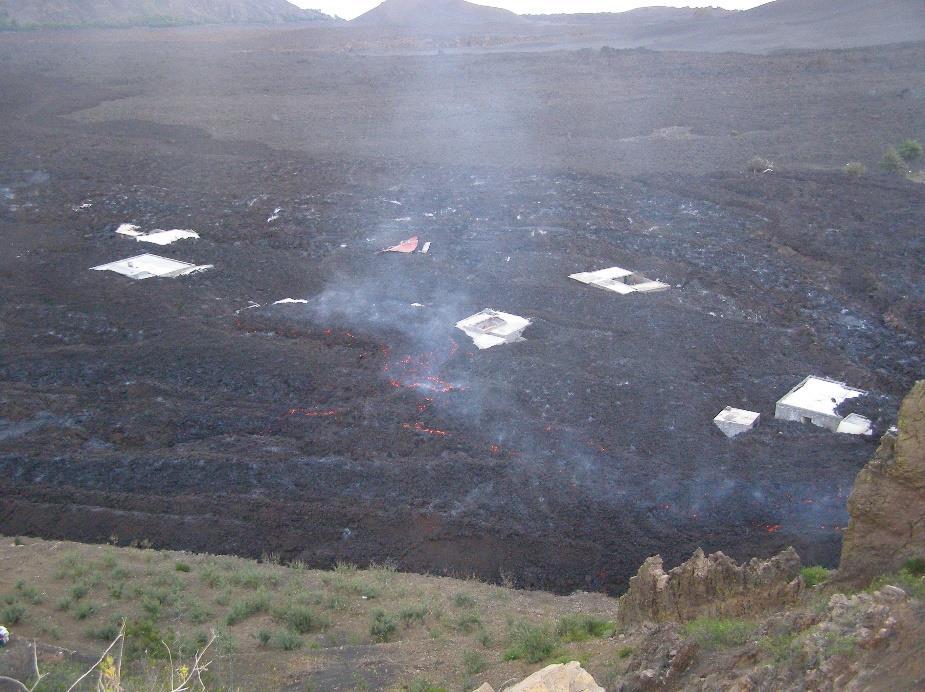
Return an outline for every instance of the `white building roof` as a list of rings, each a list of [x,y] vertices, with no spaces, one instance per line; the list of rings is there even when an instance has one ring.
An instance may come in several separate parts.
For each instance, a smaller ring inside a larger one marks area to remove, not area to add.
[[[525,328],[531,324],[530,320],[519,316],[490,309],[485,309],[480,312],[456,323],[456,327],[463,331],[472,338],[474,343],[480,350],[506,343],[511,343],[522,340],[521,334]]]
[[[723,422],[732,423],[738,425],[749,426],[753,426],[760,417],[760,413],[731,407],[727,407],[719,413],[713,420],[718,423]]]
[[[624,295],[636,292],[649,292],[665,290],[669,288],[668,284],[648,279],[642,275],[619,267],[613,267],[597,271],[578,273],[570,275],[571,278],[581,282]]]
[[[137,280],[153,277],[177,277],[211,268],[213,265],[196,265],[151,254],[144,254],[90,268],[97,271],[112,271]]]
[[[778,404],[813,412],[835,416],[837,407],[844,401],[865,395],[865,391],[849,387],[843,383],[819,377],[809,376],[800,384],[779,400]]]

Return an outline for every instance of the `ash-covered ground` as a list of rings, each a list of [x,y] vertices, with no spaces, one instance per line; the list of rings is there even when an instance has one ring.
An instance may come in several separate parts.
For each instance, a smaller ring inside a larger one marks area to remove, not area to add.
[[[673,565],[699,546],[743,558],[794,545],[807,563],[835,563],[850,485],[877,442],[773,419],[774,402],[809,373],[832,377],[872,392],[854,408],[876,419],[878,434],[894,422],[899,398],[925,370],[924,186],[877,173],[849,179],[831,161],[859,158],[898,135],[923,135],[921,45],[770,57],[625,53],[349,58],[265,50],[273,30],[236,31],[232,52],[218,29],[165,32],[185,61],[171,78],[167,49],[144,32],[89,33],[76,54],[72,38],[3,37],[0,116],[0,230],[1,234],[0,511],[5,532],[280,557],[314,564],[395,560],[402,569],[513,578],[519,585],[620,591],[644,557],[659,552]],[[540,96],[572,84],[571,110],[589,115],[573,129],[599,133],[596,148],[585,136],[544,138],[548,123],[519,117],[537,104],[489,99],[494,75],[505,81],[546,79]],[[478,351],[454,323],[487,306],[531,318],[524,342]],[[133,280],[88,268],[146,251],[215,268],[178,279]],[[667,292],[623,297],[571,281],[568,273],[624,266],[671,284]],[[785,125],[751,136],[746,122],[768,116],[723,80],[745,68],[761,97],[788,110]],[[197,230],[202,238],[156,248],[113,233],[120,223]],[[761,427],[730,441],[711,422],[727,404],[762,412]],[[742,170],[760,144],[791,150],[800,163],[758,176]],[[649,107],[646,96],[676,85],[681,62],[691,100]],[[376,253],[413,234],[433,244],[425,256]],[[381,78],[414,75],[384,118]],[[480,94],[487,114],[463,132],[457,119],[471,94]],[[706,132],[704,108],[725,111],[731,133]],[[594,84],[625,80],[618,100],[596,100]],[[794,87],[778,77],[784,63],[807,78]],[[869,136],[852,151],[843,136],[866,128]],[[209,124],[217,118],[239,128],[227,138]],[[839,135],[818,139],[826,115]],[[622,161],[606,171],[608,151]],[[620,60],[636,70],[628,82]]]

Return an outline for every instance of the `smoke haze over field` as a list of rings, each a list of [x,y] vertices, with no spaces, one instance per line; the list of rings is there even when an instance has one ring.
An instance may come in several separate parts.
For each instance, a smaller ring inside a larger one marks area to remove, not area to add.
[[[477,4],[502,8],[521,14],[587,13],[596,12],[621,12],[641,7],[654,6],[694,7],[717,6],[733,10],[749,9],[765,3],[768,0],[714,0],[705,2],[694,0],[653,0],[649,2],[642,0],[545,0],[471,0]],[[381,0],[296,0],[295,4],[304,8],[316,9],[348,19],[352,19],[380,4]]]

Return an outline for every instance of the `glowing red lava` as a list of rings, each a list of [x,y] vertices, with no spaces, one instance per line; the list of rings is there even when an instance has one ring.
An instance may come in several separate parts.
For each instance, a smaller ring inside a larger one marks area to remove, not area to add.
[[[449,432],[433,428],[428,428],[423,423],[417,422],[413,424],[407,423],[402,423],[402,428],[440,437],[446,437],[450,435]]]

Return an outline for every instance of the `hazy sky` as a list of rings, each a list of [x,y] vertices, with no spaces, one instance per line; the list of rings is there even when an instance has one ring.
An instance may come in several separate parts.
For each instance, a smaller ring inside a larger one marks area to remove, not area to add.
[[[505,8],[518,13],[546,13],[623,11],[638,7],[655,5],[670,6],[720,6],[729,9],[746,9],[764,4],[770,0],[709,0],[705,1],[691,0],[512,0],[469,0],[478,4]],[[327,13],[350,19],[380,4],[381,0],[292,0],[297,5],[321,10]]]

